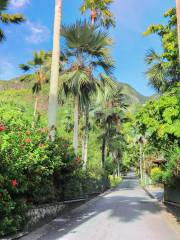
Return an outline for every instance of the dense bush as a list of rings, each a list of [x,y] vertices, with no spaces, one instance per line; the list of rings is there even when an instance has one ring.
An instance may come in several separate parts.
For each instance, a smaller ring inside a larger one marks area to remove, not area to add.
[[[54,142],[50,141],[48,137],[48,129],[44,128],[41,122],[36,123],[36,127],[32,127],[32,118],[28,109],[14,103],[1,102],[0,105],[0,236],[14,233],[23,228],[27,220],[24,213],[33,205],[36,205],[58,201],[70,200],[78,198],[85,197],[89,194],[102,191],[103,177],[95,175],[88,170],[83,170],[80,157],[75,157],[74,153],[68,141],[57,136]]]
[[[63,193],[64,200],[70,200],[81,198],[87,198],[90,194],[101,192],[103,183],[102,178],[96,178],[92,176],[91,175],[89,172],[81,169],[79,169],[69,176],[67,175],[63,177],[65,178],[60,181],[63,183],[64,190]]]
[[[25,212],[27,208],[33,204],[45,203],[54,201],[60,198],[58,182],[58,176],[66,166],[71,174],[78,168],[79,164],[75,158],[66,140],[58,138],[53,143],[48,140],[48,136],[47,129],[41,127],[39,123],[36,128],[32,128],[31,118],[26,112],[26,110],[16,105],[4,103],[0,105],[0,217],[0,235],[11,234],[22,228],[25,222]]]
[[[174,180],[177,180],[175,179],[180,178],[180,148],[175,144],[172,148],[171,147],[167,153],[166,152],[166,157],[168,160],[163,170],[162,177],[162,182],[168,185],[174,184]]]
[[[153,99],[146,103],[136,115],[136,121],[135,125],[136,131],[143,136],[146,136],[147,143],[144,150],[150,154],[154,153],[158,156],[162,156],[167,160],[166,164],[162,168],[162,174],[158,173],[158,180],[166,184],[172,184],[175,178],[180,178],[180,160],[179,158],[180,150],[180,92],[179,84],[174,88],[155,99]]]

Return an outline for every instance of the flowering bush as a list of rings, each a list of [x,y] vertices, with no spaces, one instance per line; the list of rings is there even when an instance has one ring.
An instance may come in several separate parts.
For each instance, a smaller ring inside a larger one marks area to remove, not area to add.
[[[69,143],[63,139],[57,138],[55,142],[49,141],[47,137],[48,134],[47,129],[41,127],[40,122],[37,127],[32,129],[32,124],[31,117],[27,114],[26,110],[16,105],[2,103],[4,104],[0,104],[0,217],[0,236],[13,233],[22,228],[25,223],[25,212],[30,205],[37,204],[46,203],[59,200],[62,194],[61,194],[59,181],[59,176],[64,170],[68,169],[69,174],[77,169],[79,166],[80,159],[77,160],[69,147]]]

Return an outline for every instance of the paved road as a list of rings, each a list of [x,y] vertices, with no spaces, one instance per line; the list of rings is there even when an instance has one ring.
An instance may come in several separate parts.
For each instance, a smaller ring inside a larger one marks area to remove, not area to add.
[[[22,240],[59,240],[57,239],[66,240],[179,240],[179,238],[175,228],[175,223],[167,213],[152,199],[138,186],[138,180],[130,178],[132,179],[125,179],[121,185],[116,189],[104,196],[102,196],[95,200],[91,201],[85,206],[66,216],[56,219],[49,224],[39,229],[27,237],[22,238]]]

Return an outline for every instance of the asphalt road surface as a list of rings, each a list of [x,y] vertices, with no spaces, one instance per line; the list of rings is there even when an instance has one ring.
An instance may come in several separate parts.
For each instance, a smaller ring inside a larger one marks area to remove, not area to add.
[[[100,240],[179,240],[178,230],[179,226],[175,222],[170,214],[166,213],[166,211],[158,205],[156,201],[150,198],[138,184],[138,180],[131,176],[124,180],[122,184],[114,190],[105,195],[92,200],[85,205],[67,215],[58,218],[27,236],[22,238],[22,240]]]

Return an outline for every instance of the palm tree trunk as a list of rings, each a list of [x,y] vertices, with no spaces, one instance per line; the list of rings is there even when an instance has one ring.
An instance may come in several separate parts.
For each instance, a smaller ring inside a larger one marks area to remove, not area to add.
[[[179,60],[180,58],[180,0],[176,0],[176,7],[177,21],[177,25],[178,35],[178,39],[179,53]]]
[[[58,101],[58,88],[59,72],[59,68],[60,48],[60,36],[61,24],[62,4],[62,0],[56,0],[55,3],[55,9],[54,28],[53,46],[52,59],[51,71],[50,86],[49,98],[48,115],[48,125],[50,132],[50,136],[53,141],[55,137],[55,130],[57,113]]]
[[[105,170],[105,166],[106,152],[106,137],[103,137],[102,142],[102,169]]]
[[[74,151],[77,156],[78,153],[78,135],[79,119],[79,96],[75,96],[74,109],[74,130],[73,143]]]
[[[33,118],[32,127],[36,126],[35,125],[35,119],[37,111],[38,101],[38,96],[36,96],[34,105],[34,109]]]
[[[82,147],[83,145],[82,153],[84,165],[85,169],[87,165],[88,150],[88,146],[89,130],[89,107],[87,106],[85,106],[84,120],[85,122],[84,136]]]
[[[84,130],[84,134],[82,142],[82,159],[84,164],[84,168],[86,168],[87,164],[88,152],[88,137],[89,127],[88,129],[89,123],[89,107],[87,106],[85,106],[84,118],[85,126]],[[93,28],[95,23],[95,19],[93,16],[91,19],[91,24]],[[92,13],[91,14],[92,16]]]

